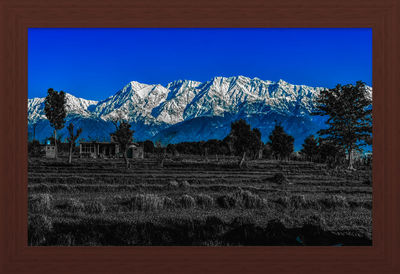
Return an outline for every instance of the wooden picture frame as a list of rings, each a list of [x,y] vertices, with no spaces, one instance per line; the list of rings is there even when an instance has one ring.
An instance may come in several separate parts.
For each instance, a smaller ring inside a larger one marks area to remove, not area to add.
[[[398,90],[400,34],[400,0],[337,0],[333,1],[309,0],[297,1],[293,0],[265,1],[210,0],[198,2],[194,1],[174,0],[165,1],[155,0],[144,1],[70,0],[47,1],[0,0],[0,66],[1,70],[0,117],[1,124],[0,143],[0,273],[207,273],[391,273],[400,273],[399,253],[400,243],[400,169],[398,165],[400,125],[400,94]],[[373,28],[373,152],[373,246],[367,247],[117,247],[27,247],[27,109],[27,50],[28,28],[82,28],[112,27],[166,28],[266,28],[270,27],[305,28]]]

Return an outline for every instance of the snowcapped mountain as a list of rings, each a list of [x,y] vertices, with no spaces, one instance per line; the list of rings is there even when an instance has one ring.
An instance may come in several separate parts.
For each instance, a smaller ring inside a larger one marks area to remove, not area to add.
[[[78,98],[70,94],[66,93],[66,110],[69,115],[75,115],[83,117],[89,117],[92,115],[88,108],[98,103],[97,101],[87,100],[82,98]],[[28,99],[28,124],[34,123],[40,120],[46,119],[45,112],[44,113],[45,98],[34,98],[32,99]]]
[[[246,119],[252,126],[260,129],[264,143],[268,140],[268,136],[277,121],[282,123],[287,132],[295,137],[295,148],[299,149],[303,141],[308,135],[313,134],[323,126],[323,119],[310,115],[314,108],[313,99],[325,88],[291,84],[281,80],[275,82],[241,76],[234,77],[216,77],[203,83],[189,80],[180,80],[169,83],[166,87],[158,84],[145,84],[134,81],[130,82],[114,95],[100,102],[87,100],[67,94],[67,124],[72,121],[75,126],[83,128],[82,137],[86,139],[101,140],[109,140],[109,134],[115,129],[111,121],[118,116],[130,122],[135,131],[134,138],[138,140],[159,140],[165,143],[175,143],[185,141],[195,141],[224,138],[230,132],[230,123],[241,118]],[[36,138],[40,140],[51,135],[52,130],[44,114],[44,98],[28,99],[28,125],[30,129],[36,124]],[[66,136],[66,129],[59,131]]]

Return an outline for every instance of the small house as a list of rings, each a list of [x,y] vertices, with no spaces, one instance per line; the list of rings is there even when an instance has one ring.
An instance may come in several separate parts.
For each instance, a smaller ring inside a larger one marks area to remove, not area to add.
[[[103,158],[118,158],[123,156],[120,150],[119,144],[117,142],[114,135],[110,134],[110,142],[91,141],[89,142],[80,142],[80,157]],[[129,147],[127,153],[127,158],[131,158],[144,159],[144,152],[143,147],[133,143]]]
[[[129,158],[138,159],[143,159],[144,157],[144,151],[143,147],[141,147],[136,144],[131,144],[128,149],[127,153],[127,157]]]
[[[48,158],[55,158],[55,154],[56,148],[55,150],[55,145],[52,145],[49,139],[44,147],[45,153],[45,157]]]
[[[55,146],[53,145],[45,145],[45,154],[46,158],[55,158]]]

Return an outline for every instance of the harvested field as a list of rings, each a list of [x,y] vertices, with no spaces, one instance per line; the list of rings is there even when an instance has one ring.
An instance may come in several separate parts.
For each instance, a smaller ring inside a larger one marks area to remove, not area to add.
[[[133,161],[130,169],[126,169],[122,159],[74,159],[73,164],[67,164],[65,159],[30,158],[28,167],[29,215],[29,245],[372,245],[372,187],[370,170],[329,170],[325,165],[306,162],[285,162],[261,160],[249,161],[244,169],[237,167],[239,159],[226,157],[218,160],[181,156],[176,159],[166,159],[162,169],[154,157]]]

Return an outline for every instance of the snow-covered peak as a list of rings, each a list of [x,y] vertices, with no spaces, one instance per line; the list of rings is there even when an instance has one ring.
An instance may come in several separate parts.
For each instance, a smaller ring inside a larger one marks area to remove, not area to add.
[[[190,80],[177,80],[172,82],[171,82],[167,84],[166,88],[169,89],[173,89],[178,87],[180,88],[184,87],[185,88],[193,88],[198,87],[201,83],[201,82]]]
[[[202,82],[187,80],[179,80],[168,83],[166,87],[159,84],[146,84],[135,81],[131,81],[112,96],[99,102],[79,98],[67,93],[67,113],[93,117],[107,121],[119,116],[131,122],[140,122],[144,124],[171,125],[198,117],[205,117],[244,114],[263,114],[273,112],[288,116],[304,116],[310,114],[314,107],[314,98],[325,88],[291,84],[281,79],[276,82],[238,75],[229,77],[216,76],[208,81]],[[28,100],[28,108],[29,120],[45,119],[44,112],[44,98],[34,98]]]
[[[99,102],[92,100],[88,100],[81,98],[76,97],[68,93],[65,93],[66,103],[65,107],[66,109],[67,115],[78,115],[83,117],[87,117],[92,116],[88,108],[97,104]],[[44,109],[45,101],[45,97],[40,98],[36,98],[28,99],[28,119],[31,124],[37,121],[42,119],[46,119]]]
[[[98,101],[90,100],[88,100],[81,98],[76,97],[68,93],[66,93],[66,109],[67,113],[71,114],[75,114],[90,115],[90,113],[88,110],[89,106],[95,105],[99,102]]]

